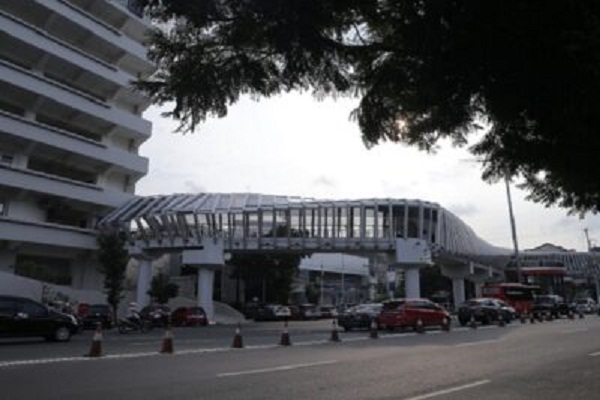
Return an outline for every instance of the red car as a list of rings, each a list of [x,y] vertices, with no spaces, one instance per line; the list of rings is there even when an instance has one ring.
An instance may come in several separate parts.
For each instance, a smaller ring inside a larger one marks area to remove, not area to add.
[[[175,310],[171,315],[171,320],[174,326],[206,326],[208,323],[208,319],[205,312],[202,307],[180,307]]]
[[[411,327],[416,328],[419,318],[424,326],[443,326],[445,317],[450,319],[450,314],[440,306],[429,300],[428,299],[397,299],[384,302],[382,310],[377,319],[378,328],[392,330],[399,328]]]

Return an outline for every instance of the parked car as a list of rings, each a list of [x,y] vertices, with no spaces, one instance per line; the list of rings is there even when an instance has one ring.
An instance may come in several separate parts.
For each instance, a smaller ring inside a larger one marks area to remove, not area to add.
[[[257,321],[271,321],[288,319],[291,317],[291,313],[290,309],[286,306],[275,304],[268,304],[257,309],[254,319]]]
[[[535,314],[551,314],[554,318],[558,318],[562,315],[568,315],[569,312],[577,312],[576,308],[572,305],[565,302],[561,296],[555,295],[538,295],[534,300],[532,311]]]
[[[170,308],[165,305],[151,305],[143,308],[140,313],[141,318],[144,320],[150,321],[153,327],[163,327],[167,325],[169,321],[170,315]]]
[[[206,313],[202,307],[178,307],[171,315],[171,321],[174,326],[206,326],[208,323],[208,319]]]
[[[308,303],[300,305],[301,314],[303,320],[312,320],[321,318],[321,311],[316,305]]]
[[[476,299],[471,299],[460,305],[458,312],[458,321],[463,326],[467,325],[472,318],[477,322],[486,325],[498,320],[501,315],[505,322],[510,323],[516,316],[516,310],[500,300],[492,298],[474,298]]]
[[[0,296],[0,337],[42,337],[48,340],[65,342],[70,340],[71,336],[77,332],[79,327],[75,316],[65,314],[50,310],[45,306],[37,302],[27,298],[12,296]]]
[[[392,330],[399,328],[412,327],[416,329],[419,319],[424,326],[443,326],[445,318],[450,318],[450,314],[445,309],[429,300],[417,298],[415,299],[396,299],[384,302],[382,310],[377,319],[378,328]]]
[[[320,313],[320,318],[335,318],[339,316],[337,309],[332,305],[327,305],[325,306],[319,306],[318,310]]]
[[[578,312],[585,313],[589,314],[598,312],[598,306],[596,302],[592,299],[590,298],[585,298],[581,299],[577,299],[575,300],[573,305],[571,306]]]
[[[94,304],[80,310],[78,317],[81,322],[82,329],[91,329],[95,328],[98,323],[101,323],[103,329],[108,329],[112,328],[113,324],[113,318],[112,311],[109,305],[105,304]]]
[[[338,317],[338,325],[346,331],[349,331],[353,329],[370,328],[372,321],[376,321],[379,314],[382,308],[382,304],[375,303],[373,304],[364,304],[355,306],[348,309]]]

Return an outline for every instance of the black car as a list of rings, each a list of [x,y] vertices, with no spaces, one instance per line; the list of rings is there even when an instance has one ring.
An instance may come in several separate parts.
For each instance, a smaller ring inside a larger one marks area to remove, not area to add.
[[[72,335],[78,331],[78,323],[74,316],[64,314],[50,310],[45,306],[37,302],[27,298],[4,295],[0,297],[0,337],[6,338],[23,337],[42,337],[48,340],[61,341],[69,341]]]
[[[561,296],[555,295],[538,295],[534,300],[532,311],[535,314],[551,314],[554,318],[558,318],[562,315],[567,315],[571,312],[576,312],[576,310],[573,306],[566,302],[564,300]]]
[[[151,305],[143,308],[140,313],[141,318],[146,321],[150,321],[153,327],[164,327],[168,325],[170,318],[171,311],[169,307],[165,305]]]
[[[99,322],[101,324],[103,329],[108,329],[112,328],[113,324],[113,320],[112,311],[109,305],[105,304],[93,304],[88,307],[84,315],[80,316],[82,325],[84,329],[92,329],[96,327]]]
[[[472,318],[477,322],[485,325],[498,320],[501,315],[505,322],[509,323],[514,317],[514,310],[499,300],[491,298],[476,298],[467,301],[460,306],[458,310],[458,320],[461,325],[464,326],[470,322]]]
[[[377,317],[381,311],[382,307],[382,304],[362,304],[350,308],[338,316],[338,325],[346,331],[349,331],[353,329],[369,329],[372,323]]]

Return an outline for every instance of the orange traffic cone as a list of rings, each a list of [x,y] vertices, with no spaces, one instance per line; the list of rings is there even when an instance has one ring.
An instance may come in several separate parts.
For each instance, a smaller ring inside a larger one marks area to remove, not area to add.
[[[243,339],[241,333],[241,325],[239,322],[236,328],[235,334],[232,345],[233,348],[243,348]]]
[[[338,330],[337,327],[337,323],[336,319],[333,319],[332,328],[331,334],[330,341],[335,342],[340,342],[341,340],[339,336]]]
[[[573,320],[574,319],[574,315],[572,311],[570,310],[569,309],[567,316],[569,320]]]
[[[443,320],[442,326],[442,330],[445,332],[450,332],[451,328],[450,319],[447,317],[446,316]]]
[[[535,324],[536,320],[535,314],[533,313],[531,313],[530,316],[530,322],[531,324]]]
[[[284,323],[284,329],[281,335],[279,345],[284,346],[290,346],[291,344],[291,342],[288,330],[288,324],[287,319]]]
[[[378,339],[378,330],[376,322],[374,318],[371,322],[369,331],[369,337],[372,339]]]
[[[96,329],[93,336],[91,345],[89,353],[85,356],[90,357],[102,357],[102,342],[103,338],[102,331],[102,327],[101,323],[96,323]]]
[[[174,350],[173,345],[173,336],[171,326],[172,325],[168,324],[167,325],[163,339],[161,348],[160,353],[165,354],[173,354]]]
[[[553,321],[553,317],[552,313],[548,313],[546,316],[546,320],[549,322]]]
[[[526,314],[522,313],[520,315],[520,319],[522,324],[526,324],[527,320],[527,318]]]
[[[580,319],[584,319],[585,317],[582,311],[579,311],[579,317]]]
[[[424,334],[425,332],[424,326],[422,321],[419,317],[419,319],[417,319],[415,327],[415,331],[420,334]]]

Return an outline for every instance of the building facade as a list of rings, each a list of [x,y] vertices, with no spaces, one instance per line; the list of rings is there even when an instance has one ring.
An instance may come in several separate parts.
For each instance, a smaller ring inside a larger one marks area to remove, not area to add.
[[[0,1],[0,271],[51,283],[89,289],[102,289],[102,280],[97,268],[95,227],[98,220],[133,197],[136,183],[148,171],[148,160],[138,154],[139,146],[151,136],[151,123],[142,117],[142,113],[149,105],[148,99],[130,87],[132,80],[152,74],[155,68],[147,58],[144,42],[150,25],[145,21],[133,1],[85,0],[22,0]]]

